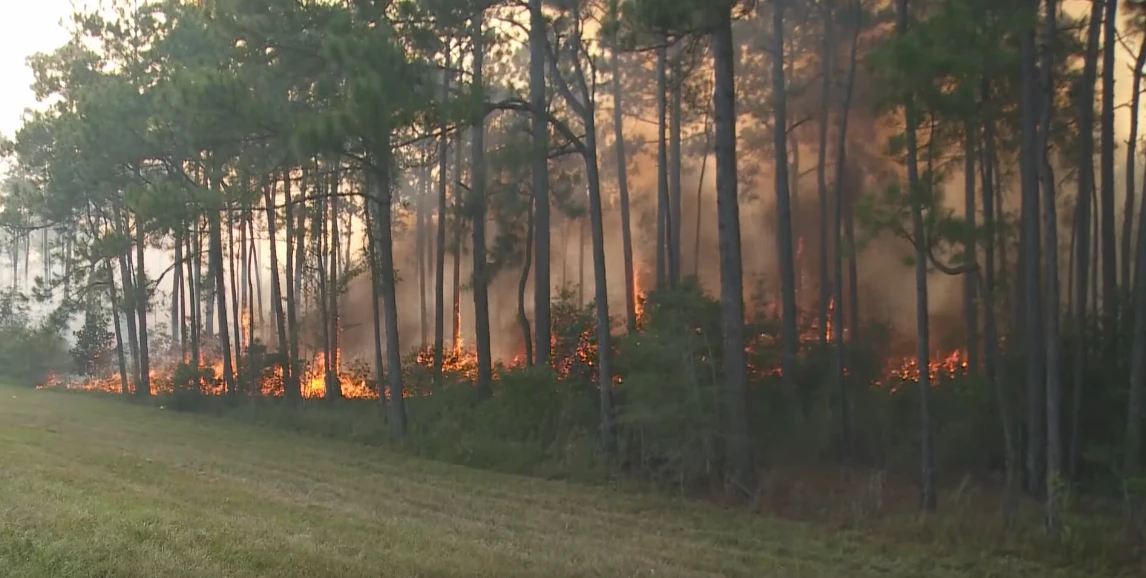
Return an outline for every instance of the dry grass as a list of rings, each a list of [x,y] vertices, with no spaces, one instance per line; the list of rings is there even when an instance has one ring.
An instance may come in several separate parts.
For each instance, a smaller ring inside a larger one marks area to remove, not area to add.
[[[286,433],[208,417],[172,413],[89,396],[0,388],[0,575],[13,578],[120,577],[173,577],[538,576],[682,576],[820,577],[909,576],[1092,576],[996,556],[957,556],[817,526],[760,518],[687,501],[497,474],[402,457],[383,450]]]

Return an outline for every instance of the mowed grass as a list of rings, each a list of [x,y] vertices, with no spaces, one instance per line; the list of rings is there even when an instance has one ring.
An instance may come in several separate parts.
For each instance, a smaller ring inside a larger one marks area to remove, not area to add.
[[[924,549],[798,523],[765,519],[684,500],[498,474],[403,457],[387,451],[303,436],[210,417],[182,414],[84,395],[0,387],[0,576],[16,578],[118,577],[490,577],[639,576],[678,577],[1051,576],[1083,575],[1015,560],[988,556],[951,558]]]

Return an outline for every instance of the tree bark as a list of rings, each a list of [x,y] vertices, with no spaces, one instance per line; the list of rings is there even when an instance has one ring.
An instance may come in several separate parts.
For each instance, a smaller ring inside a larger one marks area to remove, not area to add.
[[[904,95],[906,127],[908,193],[911,199],[911,208],[913,235],[915,239],[916,305],[917,329],[917,365],[920,369],[919,378],[921,422],[921,507],[926,510],[934,510],[937,504],[935,483],[933,435],[929,366],[929,336],[926,234],[923,217],[922,191],[918,171],[916,132],[917,123],[914,96],[909,92]],[[907,34],[909,18],[907,0],[897,0],[897,13],[896,32],[901,38]]]
[[[829,269],[829,260],[828,189],[826,171],[831,94],[834,72],[834,60],[832,56],[835,39],[833,32],[834,9],[830,6],[825,8],[823,36],[820,56],[822,81],[819,126],[819,146],[816,172],[817,180],[819,212],[819,314],[818,323],[819,339],[822,344],[826,343],[829,337],[828,319],[829,307],[833,292],[833,282]],[[837,151],[836,192],[835,200],[838,206],[841,202],[840,185],[842,174],[843,142]],[[834,245],[837,255],[835,262],[839,264],[838,252],[841,248],[839,236],[841,223],[837,223],[833,233]],[[841,285],[842,277],[837,273],[834,284]],[[836,300],[836,311],[840,310],[841,302]],[[844,107],[840,114],[848,113]],[[841,127],[845,126],[845,121],[841,120]],[[834,212],[838,215],[842,212],[838,209]]]
[[[375,223],[377,237],[380,274],[383,294],[387,341],[387,364],[390,369],[387,373],[390,397],[388,405],[391,433],[397,440],[405,436],[407,425],[403,395],[404,389],[402,380],[401,361],[402,353],[400,343],[394,265],[392,228],[392,204],[393,194],[390,173],[392,169],[392,135],[388,128],[381,133],[385,138],[379,151],[381,157],[374,169],[379,188],[377,219]]]
[[[472,124],[471,147],[472,178],[470,202],[466,203],[471,212],[472,223],[473,289],[478,370],[477,391],[482,398],[492,396],[492,363],[489,325],[490,321],[488,291],[490,276],[487,270],[486,237],[487,202],[485,188],[486,171],[484,154],[485,126],[485,110],[476,111]],[[484,15],[479,14],[472,25],[471,38],[473,49],[473,86],[478,95],[484,95],[483,70],[485,51],[482,33]]]
[[[1109,368],[1118,367],[1118,296],[1115,226],[1115,174],[1114,159],[1115,105],[1114,101],[1116,36],[1118,0],[1105,0],[1104,37],[1101,130],[1101,184],[1100,193],[1102,289],[1102,302],[1105,366]]]
[[[637,325],[636,300],[636,285],[630,215],[630,202],[628,184],[626,150],[624,136],[623,103],[620,82],[620,66],[619,61],[620,43],[618,29],[614,27],[611,50],[613,117],[616,160],[617,165],[622,234],[622,247],[624,267],[626,326],[629,333],[635,333]],[[614,19],[619,18],[619,0],[610,0],[610,13]]]
[[[967,228],[970,232],[965,242],[964,263],[969,264],[977,261],[977,243],[975,234],[977,217],[976,212],[976,158],[978,147],[978,123],[970,119],[965,123],[964,182],[964,209]],[[980,369],[979,358],[980,344],[979,333],[978,290],[979,274],[963,275],[964,308],[968,367],[974,372]]]
[[[791,418],[798,423],[803,421],[803,410],[799,399],[795,377],[798,360],[799,338],[797,324],[796,282],[791,209],[787,160],[787,141],[786,86],[784,71],[784,0],[777,0],[773,3],[772,18],[772,90],[774,107],[773,132],[774,137],[776,206],[778,225],[780,274],[782,306],[782,354],[781,367],[784,391],[789,403]]]
[[[235,392],[235,379],[232,362],[230,341],[227,316],[223,261],[222,239],[219,209],[212,208],[209,213],[209,248],[213,269],[211,273],[215,283],[215,307],[218,318],[219,336],[222,349],[223,375],[227,393]],[[222,199],[221,193],[217,198]]]
[[[714,93],[717,204],[721,287],[722,335],[723,340],[724,414],[726,419],[725,458],[727,465],[727,479],[742,492],[752,492],[753,454],[749,437],[746,406],[747,390],[747,369],[745,352],[743,286],[736,153],[736,120],[735,57],[730,10],[722,10],[711,34],[715,80]]]
[[[551,331],[550,304],[551,300],[551,233],[548,162],[548,124],[539,120],[546,104],[546,56],[547,34],[542,0],[529,0],[530,18],[529,46],[530,50],[529,88],[530,107],[534,114],[532,124],[531,173],[535,215],[534,242],[537,259],[534,281],[534,299],[535,353],[537,365],[544,367],[550,365]]]
[[[433,383],[434,387],[441,387],[443,378],[445,310],[445,277],[446,245],[448,162],[447,164],[448,144],[445,120],[438,127],[442,133],[438,144],[437,221],[436,226],[434,308],[434,350]],[[380,340],[378,338],[378,322],[377,265],[373,242],[371,240],[371,269],[374,290],[373,295],[377,356],[376,363],[381,370]],[[443,72],[442,89],[443,99],[449,98],[450,74]],[[445,68],[450,68],[450,46],[445,51]],[[382,383],[380,373],[377,381],[380,388]]]
[[[1125,171],[1126,175],[1126,185],[1123,212],[1120,259],[1122,284],[1132,285],[1133,281],[1132,265],[1134,258],[1134,247],[1132,242],[1136,188],[1137,146],[1139,115],[1143,69],[1146,65],[1146,35],[1140,42],[1132,77],[1132,96],[1130,108],[1130,125],[1127,145]]]
[[[533,202],[530,198],[527,210],[527,227],[525,239],[525,246],[523,252],[523,264],[518,287],[518,321],[523,333],[523,341],[525,345],[525,365],[533,366],[533,347],[530,323],[526,310],[526,302],[525,298],[532,261],[534,226],[534,217]]]
[[[670,286],[669,257],[668,252],[671,245],[670,206],[668,178],[668,158],[666,136],[667,98],[667,35],[661,34],[658,38],[659,45],[656,51],[657,155],[657,200],[656,285],[659,290]]]
[[[671,60],[671,68],[669,122],[669,187],[670,203],[669,210],[668,249],[667,254],[670,286],[674,287],[679,284],[681,277],[681,232],[682,202],[681,169],[681,138],[683,74],[682,64],[683,52],[682,48],[678,43]]]
[[[284,396],[290,399],[295,399],[299,392],[287,385],[291,383],[292,369],[288,347],[287,327],[282,300],[282,290],[279,276],[275,204],[276,196],[276,184],[273,179],[264,190],[264,202],[268,227],[271,292],[272,311],[274,315],[277,334],[278,348],[281,360],[280,364],[284,385]],[[289,179],[284,182],[288,205],[290,201]]]

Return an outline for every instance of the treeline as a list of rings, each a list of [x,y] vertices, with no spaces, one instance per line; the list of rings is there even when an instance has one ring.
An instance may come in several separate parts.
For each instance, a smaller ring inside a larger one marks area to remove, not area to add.
[[[32,114],[8,148],[16,164],[2,205],[14,284],[39,233],[44,266],[37,289],[62,297],[61,317],[86,315],[74,352],[84,373],[117,372],[121,392],[150,396],[160,378],[195,396],[219,382],[229,397],[260,394],[271,379],[289,402],[301,401],[312,365],[322,367],[324,397],[344,398],[347,323],[370,327],[368,385],[383,402],[392,440],[420,433],[454,441],[466,438],[465,425],[560,461],[574,440],[593,438],[597,460],[681,485],[713,484],[752,496],[762,465],[809,456],[916,470],[924,509],[936,508],[939,473],[1003,471],[1012,512],[1021,490],[1045,503],[1047,527],[1057,533],[1071,482],[1116,481],[1129,505],[1140,501],[1146,338],[1146,205],[1136,195],[1138,104],[1146,47],[1142,2],[1095,1],[1076,19],[1056,0],[803,1],[613,0],[565,2],[468,0],[332,3],[285,0],[157,0],[74,17],[71,43],[30,60],[43,110]],[[915,373],[894,373],[912,387],[889,386],[887,359],[896,352],[878,316],[863,313],[862,267],[877,247],[914,268]],[[957,336],[966,360],[951,372],[935,367],[928,280],[960,276],[964,302]],[[747,190],[769,197],[766,228],[776,243],[774,281],[746,300],[746,259],[754,253]],[[557,224],[568,220],[588,236],[583,295],[562,294],[553,269]],[[511,279],[521,360],[495,360],[491,286]],[[1117,152],[1114,85],[1121,50],[1133,52],[1129,146]],[[651,226],[642,227],[636,182],[642,143],[627,132],[646,124],[653,128]],[[474,371],[460,371],[462,293],[472,296]],[[345,296],[356,279],[367,281],[369,311],[348,312]],[[154,306],[167,286],[171,336],[158,336]],[[640,254],[653,255],[653,291],[641,293]],[[710,261],[719,265],[714,299],[696,278]],[[172,266],[158,272],[144,263],[155,250],[172,255]],[[399,299],[403,283],[417,285],[417,306]],[[706,174],[715,174],[715,203],[703,194]],[[157,369],[170,351],[180,361],[176,370]],[[801,167],[800,151],[815,151],[814,168]],[[715,248],[700,243],[715,220]],[[695,202],[684,187],[694,176],[699,184]],[[407,353],[427,346],[421,365]]]

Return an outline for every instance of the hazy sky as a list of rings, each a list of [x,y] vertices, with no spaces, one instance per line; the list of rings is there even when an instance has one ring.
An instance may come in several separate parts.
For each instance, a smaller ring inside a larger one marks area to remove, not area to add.
[[[38,52],[49,51],[66,42],[67,34],[60,21],[72,13],[72,0],[0,0],[4,15],[0,20],[0,79],[4,80],[0,88],[0,133],[11,137],[19,127],[24,109],[34,104],[34,97],[29,87],[32,81],[32,75],[26,64],[27,57]]]

